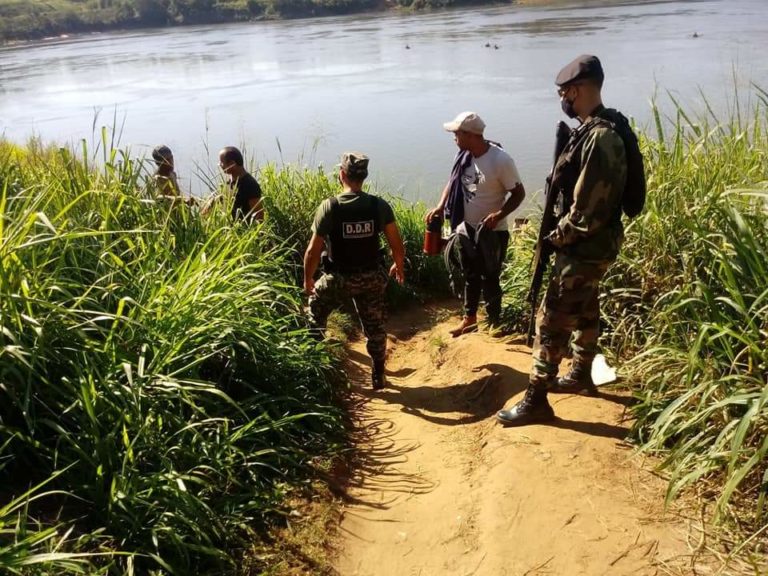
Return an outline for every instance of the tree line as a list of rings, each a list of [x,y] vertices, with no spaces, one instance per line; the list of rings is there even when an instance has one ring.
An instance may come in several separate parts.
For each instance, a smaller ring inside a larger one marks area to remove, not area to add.
[[[0,41],[32,39],[75,33],[142,27],[157,27],[188,24],[197,24],[349,14],[357,12],[398,8],[417,10],[463,4],[476,4],[489,3],[494,0],[0,0]]]

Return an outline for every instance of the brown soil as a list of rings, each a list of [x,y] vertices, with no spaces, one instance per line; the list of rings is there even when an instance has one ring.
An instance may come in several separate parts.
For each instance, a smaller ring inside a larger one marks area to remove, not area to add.
[[[360,461],[350,480],[341,522],[336,568],[342,576],[523,575],[611,575],[692,574],[687,523],[662,508],[666,485],[624,440],[630,427],[625,418],[626,394],[613,390],[602,390],[600,397],[550,396],[559,419],[552,424],[513,429],[497,425],[494,413],[517,402],[525,388],[531,363],[530,349],[514,340],[496,338],[481,332],[452,339],[447,330],[458,323],[458,315],[439,322],[437,308],[403,313],[390,322],[389,386],[383,391],[372,392],[369,381],[369,363],[363,342],[353,343],[349,370],[355,392],[363,399],[359,411]]]

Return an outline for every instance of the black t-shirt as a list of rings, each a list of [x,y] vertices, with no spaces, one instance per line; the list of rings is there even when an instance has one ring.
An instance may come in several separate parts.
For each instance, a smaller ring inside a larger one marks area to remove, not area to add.
[[[262,198],[262,191],[257,181],[251,174],[247,172],[231,183],[231,187],[235,190],[235,196],[231,212],[233,220],[245,220],[250,221],[253,216],[248,213],[252,210],[249,206],[251,200]]]

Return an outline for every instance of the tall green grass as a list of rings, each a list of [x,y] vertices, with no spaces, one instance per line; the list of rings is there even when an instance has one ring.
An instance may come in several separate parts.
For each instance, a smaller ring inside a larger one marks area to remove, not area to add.
[[[238,555],[295,486],[310,478],[316,460],[340,452],[345,438],[336,359],[306,331],[300,289],[303,251],[308,241],[315,209],[326,198],[341,191],[334,175],[301,167],[265,165],[259,173],[268,220],[260,227],[231,226],[226,202],[216,203],[210,215],[202,218],[195,207],[154,200],[148,166],[115,147],[104,132],[95,150],[45,147],[34,141],[24,148],[0,142],[0,486],[0,497],[11,502],[0,513],[0,569],[32,574],[37,567],[88,572],[161,569],[175,574],[234,571]],[[391,287],[390,302],[404,305],[446,284],[441,261],[421,254],[423,208],[390,197],[407,250],[408,285]],[[54,488],[38,496],[23,496],[33,483],[47,483]]]
[[[261,168],[258,179],[265,191],[264,202],[270,232],[276,238],[284,239],[286,246],[291,246],[293,251],[294,273],[298,283],[303,273],[303,253],[309,241],[316,208],[327,198],[342,192],[335,173],[328,173],[323,170],[287,165],[280,168],[272,163]],[[419,203],[413,204],[375,189],[375,184],[366,184],[365,189],[384,198],[392,206],[405,248],[407,281],[404,287],[391,282],[387,294],[392,307],[422,300],[426,296],[446,296],[448,292],[446,271],[441,258],[425,256],[422,251],[424,231],[424,218],[427,208]]]
[[[268,220],[257,229],[231,225],[223,202],[205,219],[192,207],[155,202],[147,186],[147,167],[103,138],[95,157],[89,150],[46,149],[34,142],[23,148],[0,142],[0,572],[16,573],[224,573],[234,571],[240,553],[293,489],[310,479],[316,461],[342,449],[344,422],[333,356],[305,330],[298,280],[316,206],[339,189],[333,174],[307,168],[266,166],[259,171]],[[621,358],[622,370],[636,397],[634,436],[644,450],[659,454],[671,477],[669,497],[694,486],[715,501],[714,520],[733,520],[747,532],[743,546],[765,540],[768,445],[768,122],[766,95],[758,90],[759,103],[722,121],[709,111],[695,118],[676,104],[669,119],[654,107],[656,134],[643,137],[650,191],[646,211],[627,225],[624,249],[603,284],[603,348]],[[421,254],[424,207],[390,198],[406,245],[408,285],[389,292],[394,306],[448,291],[441,259]],[[506,326],[523,330],[529,313],[526,302],[535,225],[513,235],[503,277]]]
[[[77,155],[67,149],[20,148],[2,143],[0,151],[0,498],[13,504],[31,485],[49,480],[46,497],[3,508],[0,520],[0,572],[17,570],[20,549],[50,572],[52,563],[66,562],[72,570],[74,559],[45,554],[107,549],[127,553],[139,573],[161,568],[171,573],[213,573],[234,569],[241,549],[259,532],[270,513],[279,509],[284,495],[310,476],[315,459],[336,453],[342,447],[344,424],[332,357],[304,328],[301,296],[288,268],[289,251],[262,229],[231,226],[224,205],[203,219],[187,206],[156,202],[145,193],[145,167],[125,154],[104,148],[104,165],[96,169],[86,149]],[[129,560],[118,556],[90,561],[93,571],[110,564],[126,571]],[[29,540],[25,526],[40,525],[39,538]]]
[[[649,198],[645,213],[629,225],[623,252],[606,281],[607,299],[603,311],[610,328],[609,345],[628,359],[625,368],[639,401],[634,410],[637,420],[632,431],[645,450],[661,453],[671,475],[670,498],[685,488],[696,484],[715,499],[714,518],[738,520],[742,526],[758,531],[768,526],[768,512],[765,501],[768,488],[768,238],[768,118],[764,92],[756,92],[762,98],[744,115],[739,107],[722,122],[710,111],[693,117],[675,102],[671,119],[654,107],[656,138],[645,140],[644,149],[649,166]]]

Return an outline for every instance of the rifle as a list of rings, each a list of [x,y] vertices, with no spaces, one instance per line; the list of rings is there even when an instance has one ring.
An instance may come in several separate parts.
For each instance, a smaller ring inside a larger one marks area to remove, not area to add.
[[[570,137],[571,130],[565,122],[561,121],[557,124],[556,137],[556,142],[552,169],[547,177],[544,191],[545,202],[540,229],[538,235],[533,263],[533,275],[527,299],[532,308],[527,335],[528,345],[532,346],[534,337],[538,296],[549,259],[553,251],[552,247],[546,243],[545,239],[555,227],[557,223],[555,215],[555,204],[560,191],[552,186],[552,182],[558,158],[564,149]]]

